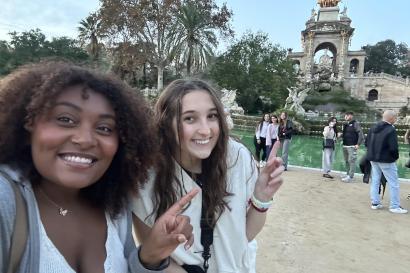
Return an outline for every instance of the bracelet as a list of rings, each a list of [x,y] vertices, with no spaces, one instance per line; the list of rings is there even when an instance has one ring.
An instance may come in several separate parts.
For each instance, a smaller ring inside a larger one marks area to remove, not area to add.
[[[267,211],[269,209],[261,209],[257,207],[253,204],[254,203],[250,201],[252,200],[249,200],[249,204],[257,211],[261,213],[263,213]]]
[[[254,194],[253,194],[250,200],[251,205],[258,211],[260,210],[265,211],[269,209],[273,202],[273,196],[270,201],[264,202],[263,202],[257,199]]]

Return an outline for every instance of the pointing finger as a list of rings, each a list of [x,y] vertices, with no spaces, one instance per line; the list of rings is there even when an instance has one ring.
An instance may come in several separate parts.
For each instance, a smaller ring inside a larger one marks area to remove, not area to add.
[[[280,142],[278,139],[272,147],[272,149],[270,153],[268,161],[272,160],[273,157],[274,159],[277,155],[277,153],[280,147]]]
[[[194,188],[196,189],[193,189],[185,195],[173,205],[169,208],[165,214],[171,215],[175,215],[174,216],[182,212],[185,207],[195,196],[200,190],[199,188]]]

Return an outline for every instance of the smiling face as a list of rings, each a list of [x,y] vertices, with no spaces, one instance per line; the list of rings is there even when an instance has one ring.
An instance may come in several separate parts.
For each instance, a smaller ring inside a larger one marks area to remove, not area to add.
[[[201,172],[201,161],[209,157],[218,141],[220,130],[219,115],[216,107],[209,93],[204,90],[196,90],[186,94],[182,99],[181,105],[180,132],[178,139],[177,125],[177,121],[175,117],[173,126],[180,148],[181,149],[176,149],[178,153],[176,157],[179,162],[184,168],[194,172]],[[179,150],[181,154],[179,156]]]
[[[271,122],[275,124],[279,123],[278,122],[278,118],[276,116],[272,116],[271,118]]]
[[[264,117],[264,121],[269,122],[270,117],[269,114],[265,114]]]
[[[32,124],[27,124],[26,129],[31,133],[31,144],[32,158],[36,169],[43,178],[42,183],[51,183],[65,188],[76,189],[82,189],[98,181],[109,167],[117,151],[119,143],[115,120],[115,113],[110,103],[104,96],[89,89],[85,90],[83,86],[73,86],[67,88],[56,98],[55,103],[49,110],[35,118]]]

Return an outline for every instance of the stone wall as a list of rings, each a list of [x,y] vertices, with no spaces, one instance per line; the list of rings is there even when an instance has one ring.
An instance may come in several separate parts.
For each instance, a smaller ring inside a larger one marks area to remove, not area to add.
[[[350,77],[345,79],[344,84],[344,89],[349,90],[352,96],[358,99],[366,100],[368,106],[375,109],[381,110],[392,109],[398,112],[402,106],[409,106],[410,96],[410,85],[409,80],[383,73],[378,73],[380,74],[365,75],[361,77]],[[378,99],[373,101],[368,100],[370,90],[376,90],[378,94]]]

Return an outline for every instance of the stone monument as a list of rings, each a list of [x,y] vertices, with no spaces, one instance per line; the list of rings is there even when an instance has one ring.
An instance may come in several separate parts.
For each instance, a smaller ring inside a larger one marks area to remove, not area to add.
[[[225,108],[229,109],[229,112],[243,115],[244,113],[244,109],[237,104],[236,99],[236,90],[231,90],[223,89],[221,90],[222,94],[221,101]]]

